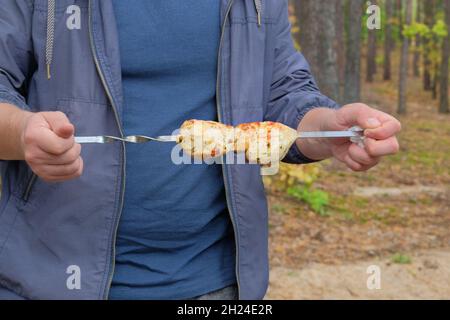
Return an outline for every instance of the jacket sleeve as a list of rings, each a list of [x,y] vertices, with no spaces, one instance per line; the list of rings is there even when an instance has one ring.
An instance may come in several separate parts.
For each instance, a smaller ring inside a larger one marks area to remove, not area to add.
[[[28,109],[24,97],[26,90],[26,86],[33,60],[31,34],[32,12],[32,4],[31,0],[3,0],[0,12],[0,102],[13,104],[24,109]]]
[[[307,112],[317,107],[339,108],[338,104],[329,98],[321,94],[315,81],[311,73],[308,63],[302,54],[295,49],[291,33],[291,26],[289,22],[287,2],[283,0],[282,11],[277,21],[276,30],[274,65],[269,103],[265,119],[269,121],[274,121],[282,123],[296,130],[300,122]],[[297,164],[314,162],[301,153],[295,143],[283,161]]]

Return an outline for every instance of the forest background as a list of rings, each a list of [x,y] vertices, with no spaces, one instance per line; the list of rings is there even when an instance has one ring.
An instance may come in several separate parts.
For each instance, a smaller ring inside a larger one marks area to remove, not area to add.
[[[299,49],[308,60],[321,90],[341,104],[360,101],[398,117],[404,126],[400,136],[401,153],[386,159],[377,167],[366,173],[353,173],[337,161],[330,160],[317,164],[302,166],[283,165],[280,174],[265,180],[270,206],[270,245],[271,279],[267,298],[286,299],[342,298],[347,299],[450,299],[450,144],[449,86],[450,22],[450,0],[325,0],[290,0],[290,13],[293,37]],[[379,276],[379,282],[374,281],[374,276]]]

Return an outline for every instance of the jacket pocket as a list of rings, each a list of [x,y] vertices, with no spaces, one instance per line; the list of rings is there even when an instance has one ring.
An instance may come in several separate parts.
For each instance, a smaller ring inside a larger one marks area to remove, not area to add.
[[[22,194],[22,200],[27,203],[32,192],[34,186],[38,177],[36,174],[32,172],[30,177],[28,179]]]

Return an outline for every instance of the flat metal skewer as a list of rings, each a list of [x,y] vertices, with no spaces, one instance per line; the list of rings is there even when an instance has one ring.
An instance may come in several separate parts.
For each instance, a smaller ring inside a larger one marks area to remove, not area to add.
[[[81,144],[103,144],[115,142],[138,143],[145,143],[153,141],[164,142],[178,142],[178,136],[159,136],[154,138],[152,137],[137,135],[132,136],[128,136],[123,138],[112,136],[79,136],[75,137],[75,142]]]
[[[153,141],[160,142],[177,142],[180,136],[162,136],[152,137],[140,135],[132,135],[123,138],[112,136],[79,136],[75,137],[75,142],[82,144],[102,144],[115,142],[138,143],[145,143]],[[298,134],[298,138],[353,138],[352,141],[355,142],[361,141],[364,137],[363,134],[364,130],[358,127],[353,127],[348,130],[344,131],[322,131],[300,132]]]
[[[299,132],[299,138],[346,138],[357,137],[361,137],[362,135],[360,132],[356,131],[318,131],[316,132]]]

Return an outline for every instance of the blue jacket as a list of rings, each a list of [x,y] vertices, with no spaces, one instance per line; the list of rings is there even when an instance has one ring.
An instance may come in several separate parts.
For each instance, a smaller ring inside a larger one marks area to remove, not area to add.
[[[2,192],[0,204],[0,298],[53,299],[107,299],[114,268],[115,237],[123,203],[125,167],[125,146],[119,143],[99,146],[84,145],[82,151],[85,167],[84,175],[76,180],[60,183],[47,183],[36,177],[24,161],[0,161]],[[0,12],[0,100],[34,112],[59,110],[65,113],[75,126],[77,135],[120,135],[123,103],[118,37],[111,0],[3,0]],[[286,0],[221,0],[221,18],[223,22],[218,64],[217,101],[219,121],[233,125],[245,122],[271,120],[296,128],[306,112],[317,106],[337,107],[336,103],[320,93],[303,56],[293,48]],[[228,205],[236,239],[236,270],[240,299],[262,299],[268,284],[268,211],[259,165],[222,165]],[[306,159],[294,145],[285,160],[292,163],[306,163]],[[67,286],[74,267],[79,271],[81,287]]]

